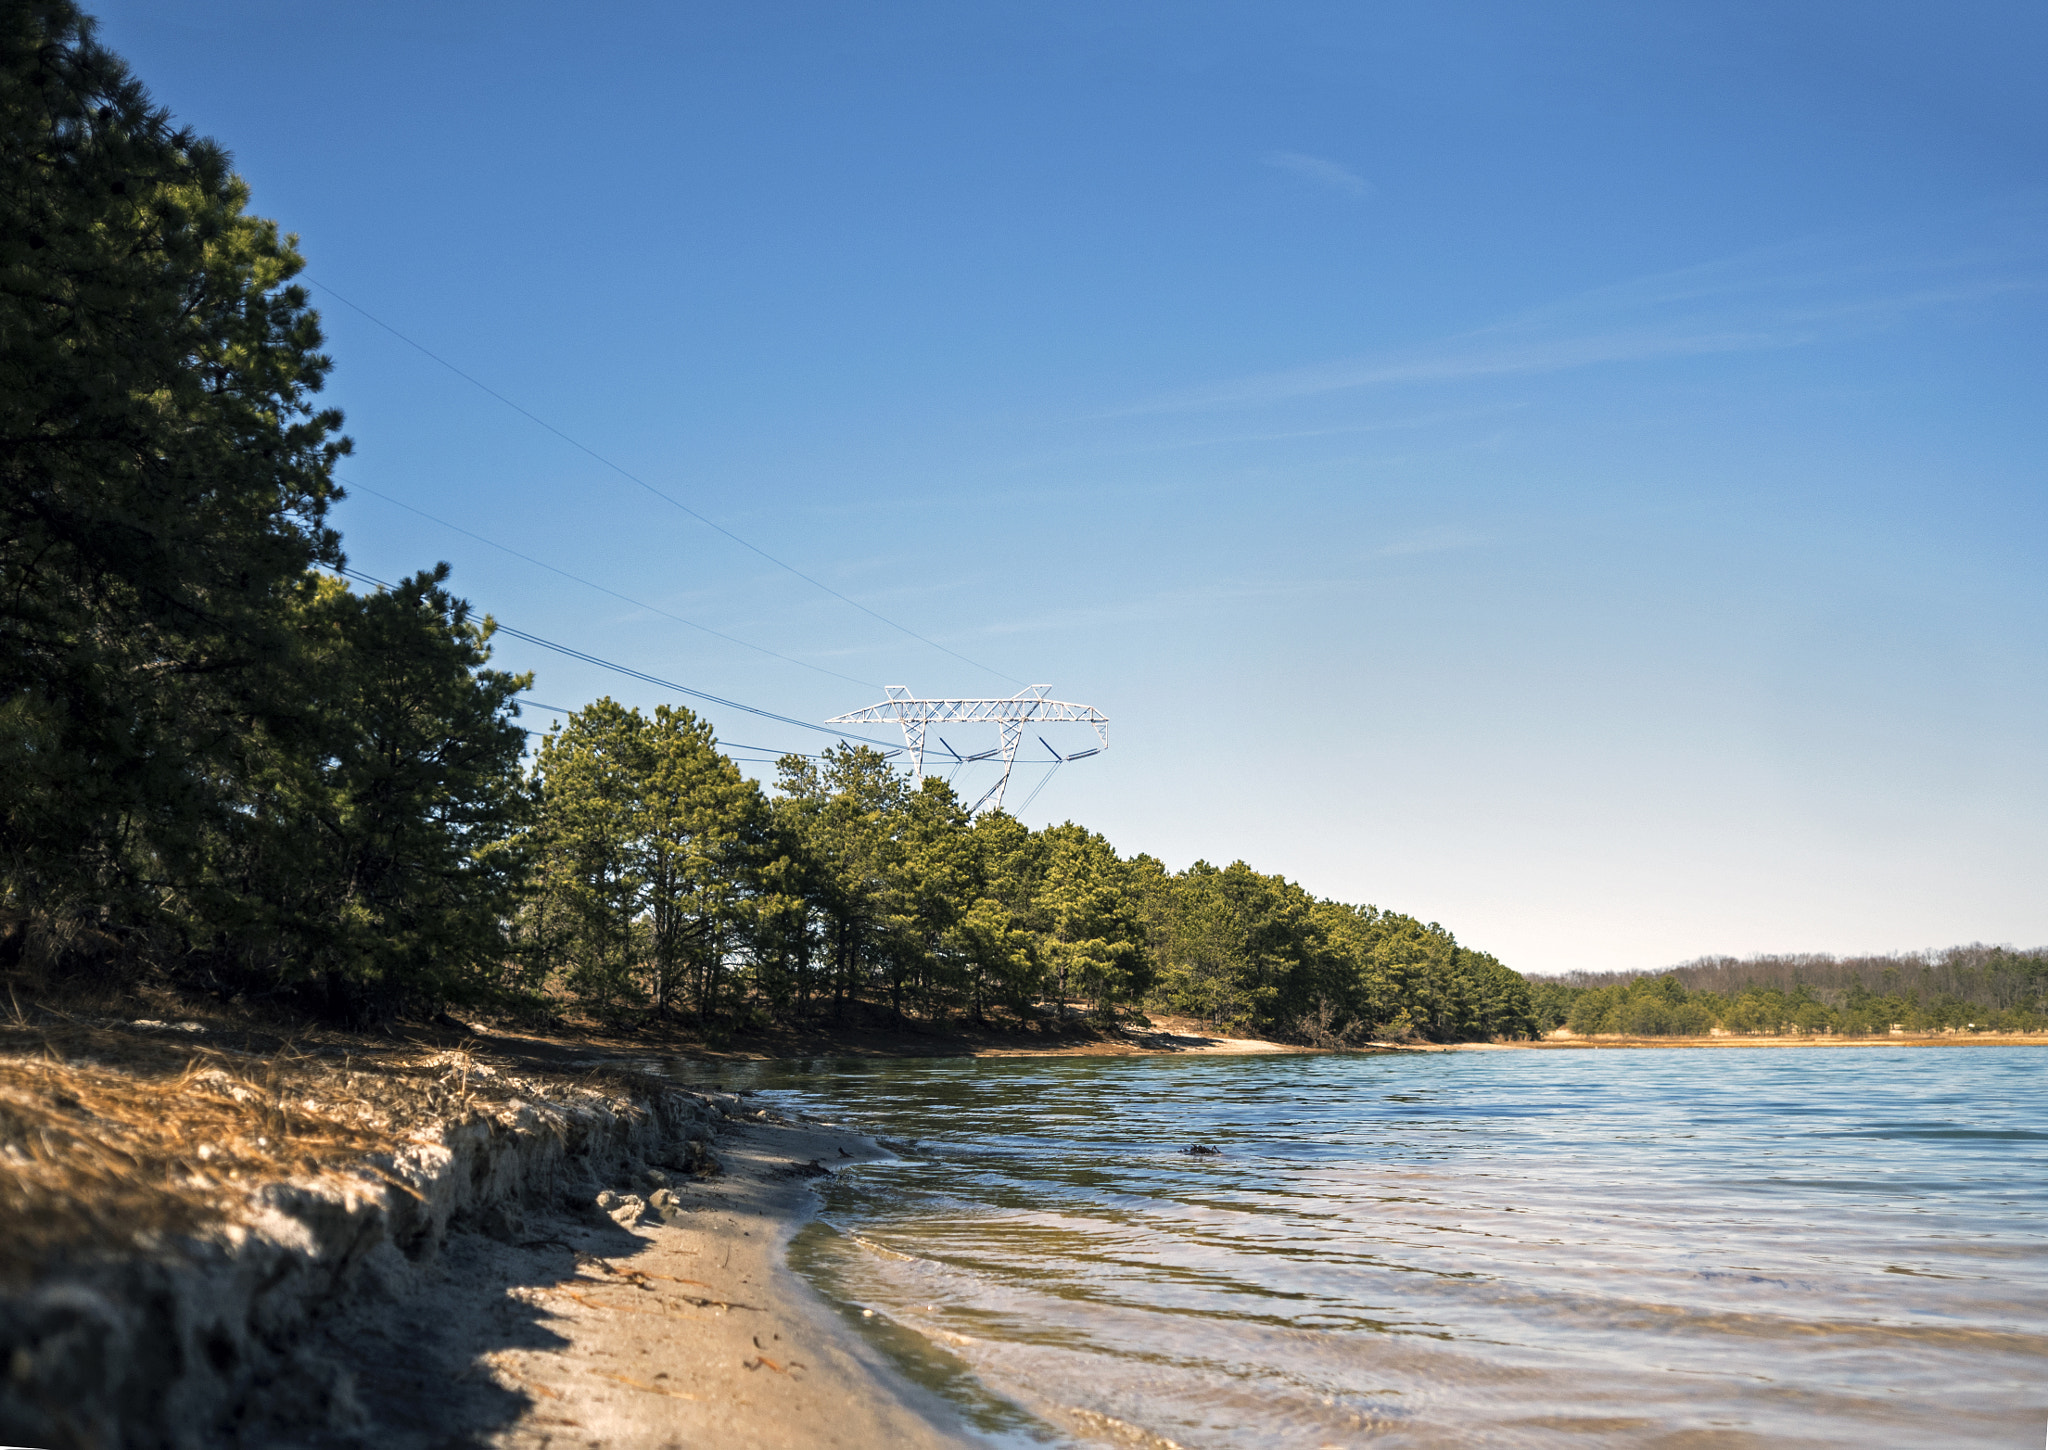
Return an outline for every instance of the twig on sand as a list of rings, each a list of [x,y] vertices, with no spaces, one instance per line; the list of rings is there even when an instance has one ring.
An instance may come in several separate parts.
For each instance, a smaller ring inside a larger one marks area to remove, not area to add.
[[[696,1402],[701,1397],[613,1372],[592,1368],[589,1372],[598,1377],[608,1379],[640,1391]]]
[[[700,1287],[712,1287],[703,1281],[681,1278],[657,1272],[630,1268],[619,1268],[603,1258],[578,1252],[577,1257],[578,1268],[596,1267],[609,1276],[635,1283],[638,1287],[647,1288],[645,1281],[655,1279]],[[577,1278],[587,1282],[602,1282],[578,1274]]]
[[[559,1285],[549,1286],[548,1292],[559,1294],[589,1308],[614,1312],[641,1314],[656,1314],[664,1311],[627,1306],[602,1304]],[[684,1294],[672,1296],[696,1308],[714,1308],[722,1310],[739,1309],[754,1312],[765,1312],[762,1307],[736,1302]],[[581,1278],[567,1282],[595,1282]]]
[[[607,1305],[590,1299],[573,1291],[556,1287],[554,1292],[589,1308],[603,1311],[642,1314],[655,1313],[659,1311],[638,1309],[630,1306]]]

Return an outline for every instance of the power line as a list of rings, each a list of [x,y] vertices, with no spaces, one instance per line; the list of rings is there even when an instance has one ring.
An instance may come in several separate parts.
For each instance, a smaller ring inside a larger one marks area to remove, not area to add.
[[[881,748],[888,757],[902,753],[900,748],[878,740],[831,731],[814,724],[699,691],[496,622],[496,631],[585,662],[698,699],[811,731]],[[806,759],[824,759],[823,753],[779,750],[773,747],[721,739],[716,740],[723,751],[755,751],[768,758],[747,759],[743,763],[771,764],[791,755]],[[574,714],[576,709],[517,695],[512,703],[564,714]],[[1028,764],[1047,763],[1054,767],[1025,800],[1026,807],[1066,759],[1048,745],[1051,762],[1024,761]],[[347,576],[388,590],[394,587],[387,581],[346,566],[340,571]],[[981,756],[958,758],[957,765],[980,762]],[[525,729],[528,736],[543,736],[547,732]]]
[[[499,623],[498,632],[581,661],[712,704],[749,713],[760,717],[818,733],[878,746],[894,754],[899,748],[872,738],[843,734],[812,723],[700,691]]]
[[[890,627],[937,650],[1019,686],[1025,683],[941,644],[873,610],[775,556],[651,484],[494,389],[326,285],[302,274],[302,278],[493,398],[646,491],[782,569]]]
[[[893,756],[900,748],[886,742],[831,730],[819,725],[700,691],[497,622],[497,632],[596,666],[712,704],[741,711],[809,731],[879,747]],[[388,590],[394,587],[387,582],[346,566],[341,573]]]
[[[462,526],[438,517],[357,480],[343,479],[348,489],[366,492],[391,504],[502,552],[622,601],[705,633],[779,660],[877,690],[883,686],[786,655],[701,624],[631,597],[497,542]]]
[[[1046,774],[1027,796],[1018,809],[1019,814],[1028,809],[1037,796],[1046,786],[1060,767],[1066,761],[1062,759],[1054,762]]]
[[[789,755],[794,755],[809,759],[824,758],[818,753],[795,751],[779,751],[774,747],[731,741],[719,738],[717,742],[723,751],[742,750],[759,752],[768,757],[770,761]],[[577,713],[575,708],[535,700],[529,697],[514,697],[513,703],[566,715]],[[547,732],[528,730],[529,735],[542,735]]]

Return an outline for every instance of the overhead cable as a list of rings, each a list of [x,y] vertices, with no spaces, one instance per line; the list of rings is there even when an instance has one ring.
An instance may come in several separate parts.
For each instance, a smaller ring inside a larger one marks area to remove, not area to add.
[[[797,755],[806,758],[822,758],[814,753],[798,751],[780,751],[774,747],[727,740],[721,737],[716,742],[724,750],[741,750],[761,752],[773,758],[779,758],[784,755]],[[574,707],[566,707],[523,697],[513,697],[516,704],[567,715],[578,713]],[[546,733],[529,731],[528,733]]]
[[[517,629],[499,622],[496,626],[497,632],[587,663],[715,705],[744,712],[809,731],[875,746],[894,755],[901,749],[883,741],[853,735],[697,690]],[[388,589],[393,587],[388,582],[347,567],[340,571],[352,578]]]
[[[1027,796],[1018,809],[1018,815],[1028,809],[1037,796],[1046,786],[1065,760],[1056,760],[1046,774]]]
[[[875,689],[884,688],[874,683],[792,657],[701,624],[631,597],[497,542],[462,526],[441,518],[354,479],[343,479],[346,488],[368,493],[391,504],[502,552],[634,606],[729,642],[785,662]]]
[[[941,644],[858,602],[774,555],[651,484],[455,365],[330,287],[302,274],[302,278],[451,372],[632,483],[778,567],[899,632],[970,665],[1020,686],[1026,683]]]

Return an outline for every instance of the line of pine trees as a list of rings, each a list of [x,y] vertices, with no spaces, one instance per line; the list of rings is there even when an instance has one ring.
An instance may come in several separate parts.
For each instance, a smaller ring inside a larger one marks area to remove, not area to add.
[[[231,997],[284,999],[338,1020],[377,1021],[454,1002],[518,1007],[569,1000],[606,1018],[650,1014],[719,1023],[841,1012],[860,1001],[934,1018],[1080,1000],[1101,1018],[1146,1001],[1239,1028],[1339,1042],[1374,1030],[1448,1037],[1522,1034],[1534,1024],[1520,977],[1431,924],[1325,901],[1239,865],[1171,873],[1072,824],[1034,833],[1000,813],[970,819],[942,782],[914,789],[872,750],[784,760],[772,794],[745,778],[688,711],[593,704],[545,739],[531,759],[513,700],[528,678],[489,668],[491,625],[448,591],[446,565],[366,595],[342,582],[335,467],[351,445],[318,397],[330,369],[295,239],[247,211],[248,192],[220,147],[172,124],[69,0],[0,0],[0,973],[71,982],[155,970]]]
[[[1489,956],[1460,946],[1446,930],[1398,914],[1316,899],[1291,882],[1237,864],[1171,873],[1150,856],[1122,859],[1104,838],[1069,822],[1034,832],[1001,811],[970,817],[948,785],[935,777],[914,785],[871,748],[842,745],[817,758],[784,757],[772,794],[742,774],[688,710],[658,707],[651,717],[601,699],[544,737],[533,772],[537,819],[526,840],[536,880],[514,930],[528,983],[610,1017],[649,1012],[717,1021],[839,1015],[858,1000],[931,1020],[1033,1012],[1040,1004],[1079,1002],[1101,1022],[1141,1004],[1244,1030],[1333,1044],[1377,1034],[1460,1038],[1528,1035],[1535,1026],[1524,980]]]

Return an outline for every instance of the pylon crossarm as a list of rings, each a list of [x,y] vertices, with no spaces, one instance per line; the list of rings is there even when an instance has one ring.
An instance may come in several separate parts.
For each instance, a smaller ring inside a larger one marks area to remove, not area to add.
[[[1098,747],[1066,756],[1046,745],[1060,764],[1098,754],[1107,748],[1107,717],[1091,706],[1046,698],[1050,685],[1030,685],[1013,697],[973,699],[924,699],[913,697],[907,686],[887,686],[885,701],[828,719],[829,724],[891,724],[902,728],[915,777],[922,779],[926,733],[935,725],[990,723],[998,725],[1001,738],[999,748],[963,757],[941,741],[948,754],[961,764],[1001,756],[1002,775],[969,812],[977,812],[985,806],[1000,808],[1024,729],[1029,725],[1075,723],[1090,725],[1098,739]]]

